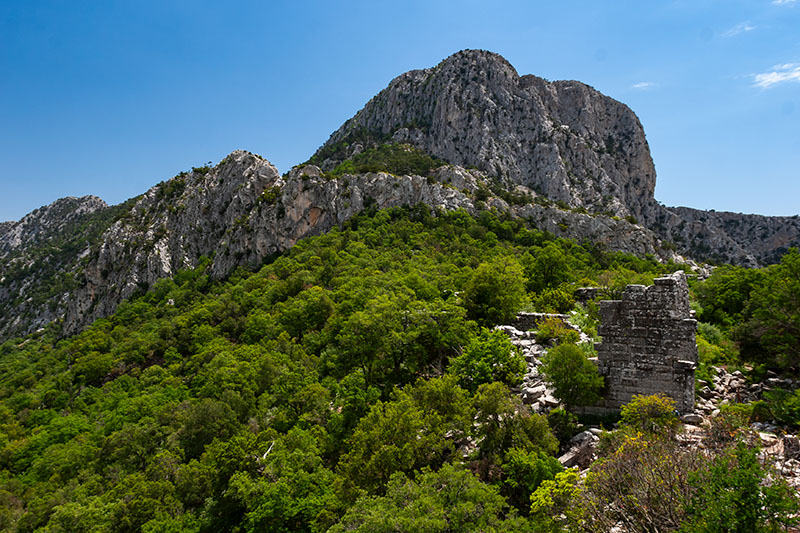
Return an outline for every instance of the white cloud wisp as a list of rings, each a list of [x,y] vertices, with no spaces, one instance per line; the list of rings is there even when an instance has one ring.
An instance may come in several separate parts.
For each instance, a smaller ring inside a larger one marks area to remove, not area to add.
[[[752,24],[748,21],[749,22],[743,22],[737,25],[722,33],[722,36],[728,38],[733,37],[737,35],[755,30],[756,26]]]
[[[769,88],[775,85],[786,82],[800,82],[800,63],[785,63],[787,64],[775,65],[770,71],[753,75],[753,84],[758,87],[765,88]]]

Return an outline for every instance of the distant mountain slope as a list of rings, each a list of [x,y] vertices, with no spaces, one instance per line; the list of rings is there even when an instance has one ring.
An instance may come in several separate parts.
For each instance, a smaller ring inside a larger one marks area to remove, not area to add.
[[[336,131],[310,160],[327,170],[366,147],[385,142],[405,142],[453,164],[476,167],[509,185],[522,184],[563,205],[616,216],[632,215],[660,237],[673,243],[681,253],[700,259],[754,266],[775,262],[789,246],[800,246],[800,226],[796,218],[714,213],[684,208],[667,208],[654,199],[656,174],[643,129],[636,115],[627,106],[577,81],[549,81],[530,75],[520,76],[502,56],[482,50],[464,50],[445,59],[435,67],[401,74]]]
[[[331,136],[313,158],[325,169],[350,154],[344,145],[384,141],[408,142],[430,154],[460,166],[474,166],[507,182],[526,185],[552,199],[595,212],[640,216],[653,196],[656,175],[643,129],[637,117],[628,107],[582,83],[573,81],[550,82],[531,75],[522,76],[501,56],[487,51],[465,50],[449,57],[433,68],[411,71],[399,76]]]
[[[125,207],[110,208],[98,197],[86,196],[81,198],[67,197],[32,212],[17,222],[6,222],[0,225],[0,315],[3,319],[0,323],[0,339],[15,333],[28,332],[43,326],[59,317],[79,282],[75,279],[75,275],[85,262],[86,254]]]
[[[688,257],[754,266],[776,261],[788,247],[800,245],[799,217],[768,217],[665,207],[654,200],[655,172],[641,124],[628,107],[579,82],[551,82],[532,76],[519,76],[503,57],[485,51],[462,51],[444,60],[436,67],[402,74],[332,135],[309,161],[282,176],[267,160],[245,151],[235,151],[214,167],[193,168],[120,205],[110,207],[97,197],[66,198],[33,212],[18,222],[0,222],[0,339],[31,332],[59,320],[65,333],[74,333],[98,318],[110,315],[121,301],[182,269],[192,268],[208,257],[210,275],[223,279],[240,266],[257,267],[267,258],[291,247],[299,239],[325,232],[365,208],[425,204],[434,209],[464,209],[474,214],[488,207],[526,220],[530,225],[562,237],[595,243],[601,248],[676,260],[676,251]]]

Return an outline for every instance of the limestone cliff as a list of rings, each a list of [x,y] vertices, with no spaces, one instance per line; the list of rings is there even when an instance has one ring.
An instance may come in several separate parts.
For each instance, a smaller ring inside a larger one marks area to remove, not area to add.
[[[452,55],[433,68],[411,71],[397,77],[353,117],[344,123],[310,160],[328,171],[344,159],[378,143],[403,141],[453,164],[477,167],[511,187],[520,183],[566,206],[617,216],[631,215],[683,254],[699,259],[757,266],[775,262],[789,246],[800,246],[800,225],[795,217],[768,217],[664,207],[653,198],[656,176],[645,135],[638,118],[628,107],[582,83],[571,81],[549,81],[530,75],[520,76],[503,57],[487,51],[465,50]]]
[[[282,177],[268,161],[248,152],[236,151],[214,168],[198,169],[158,185],[143,195],[129,211],[105,232],[82,271],[79,286],[73,293],[66,309],[64,327],[66,333],[74,333],[95,319],[110,314],[122,300],[181,269],[195,267],[203,256],[213,258],[209,272],[214,278],[223,278],[240,266],[256,267],[271,255],[289,249],[298,239],[324,233],[369,206],[380,208],[423,203],[435,209],[450,210],[460,208],[476,213],[474,194],[489,180],[482,172],[447,165],[427,177],[413,175],[397,176],[382,172],[348,175],[333,180],[314,165],[298,167]],[[537,205],[511,205],[494,196],[484,199],[488,206],[536,221],[537,225],[558,235],[603,243],[609,248],[640,254],[669,254],[652,233],[625,221],[593,216]]]
[[[59,316],[76,285],[74,277],[91,245],[108,226],[108,218],[116,213],[98,198],[91,195],[80,198],[68,197],[36,210],[16,222],[6,222],[0,225],[0,329],[0,339],[16,334],[28,332],[45,325]]]
[[[654,200],[655,173],[642,126],[628,107],[579,82],[551,82],[532,76],[519,76],[506,60],[490,52],[464,51],[451,56],[434,68],[403,73],[340,128],[309,162],[281,176],[267,160],[245,151],[233,152],[215,167],[198,167],[157,185],[144,194],[112,208],[96,197],[62,199],[15,222],[0,222],[0,339],[29,332],[62,318],[64,333],[74,333],[95,319],[110,314],[121,301],[182,269],[196,267],[203,257],[211,258],[210,275],[222,279],[239,266],[257,266],[274,253],[288,249],[299,239],[327,231],[368,206],[387,207],[423,203],[435,209],[497,209],[522,218],[535,227],[565,237],[639,255],[652,254],[663,259],[679,259],[675,251],[700,259],[712,259],[753,266],[775,261],[787,247],[800,245],[799,217],[766,217],[665,207]],[[341,172],[341,163],[383,143],[404,143],[446,162],[425,176],[359,171]]]
[[[507,182],[525,185],[556,201],[598,212],[639,217],[654,192],[656,175],[643,129],[637,117],[628,107],[582,83],[574,81],[551,82],[531,75],[522,76],[501,56],[485,51],[465,50],[446,59],[434,68],[411,71],[397,77],[352,118],[336,131],[314,157],[326,170],[350,154],[344,147],[383,141],[407,142],[432,155],[461,166],[474,166]]]

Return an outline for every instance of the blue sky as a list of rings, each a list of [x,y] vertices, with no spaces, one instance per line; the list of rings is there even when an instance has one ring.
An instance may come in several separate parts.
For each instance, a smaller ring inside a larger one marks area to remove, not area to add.
[[[408,0],[403,2],[225,1],[0,1],[0,220],[12,220],[61,196],[94,194],[116,204],[189,167],[219,160],[236,148],[261,153],[283,172],[308,158],[327,137],[394,77],[409,69],[429,67],[462,48],[481,48],[503,54],[521,74],[583,81],[632,107],[644,125],[658,174],[656,197],[662,204],[790,216],[800,212],[800,0],[570,1],[449,2]]]

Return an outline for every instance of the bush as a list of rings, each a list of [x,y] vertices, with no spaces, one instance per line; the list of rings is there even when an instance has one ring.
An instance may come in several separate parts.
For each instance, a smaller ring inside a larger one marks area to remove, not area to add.
[[[555,340],[557,344],[576,344],[580,339],[580,334],[573,329],[568,327],[561,319],[555,317],[551,317],[544,320],[539,326],[536,333],[536,339],[538,343],[545,344]]]
[[[339,164],[330,174],[335,178],[348,173],[352,174],[383,171],[398,175],[417,175],[426,176],[434,169],[444,165],[445,163],[408,144],[383,144],[378,147],[368,149]]]
[[[712,418],[709,430],[709,435],[713,444],[722,445],[733,441],[738,438],[745,436],[749,429],[753,408],[752,404],[725,404],[720,406],[720,412],[716,416]]]
[[[662,394],[654,395],[634,395],[631,401],[621,408],[621,424],[635,430],[650,433],[659,433],[674,434],[680,426],[680,422],[676,414],[674,400]]]
[[[581,431],[582,427],[578,422],[577,416],[561,408],[557,408],[550,411],[547,415],[548,423],[562,448],[571,441],[571,438]]]
[[[765,392],[764,396],[765,400],[763,403],[770,416],[770,418],[782,424],[795,427],[800,426],[800,389],[791,392],[786,390],[777,389],[772,391]],[[764,410],[763,407],[760,411],[763,417]]]
[[[584,489],[573,513],[579,513],[584,521],[582,531],[609,531],[620,523],[623,531],[674,531],[679,525],[684,515],[683,506],[692,493],[688,475],[703,464],[704,458],[699,448],[682,449],[674,439],[663,436],[627,431],[612,432],[617,437],[614,449],[606,456],[597,461],[586,478]]]
[[[544,290],[533,300],[532,304],[534,308],[541,312],[554,313],[566,313],[572,310],[575,305],[575,300],[570,291],[562,287],[556,288],[548,288]]]
[[[560,344],[547,352],[543,359],[543,363],[540,369],[546,379],[552,386],[555,394],[569,411],[574,406],[595,404],[600,398],[600,392],[603,386],[603,378],[599,374],[597,366],[586,358],[582,349],[574,344]]]
[[[768,476],[766,469],[758,462],[757,451],[739,442],[735,448],[728,450],[714,459],[708,468],[701,469],[689,478],[694,493],[687,507],[687,517],[679,530],[685,532],[760,532],[779,531],[798,524],[797,513],[800,509],[796,494],[781,476]]]
[[[491,326],[508,322],[512,319],[522,306],[525,299],[525,280],[522,267],[514,257],[500,257],[490,262],[480,264],[466,284],[463,297],[468,316],[484,326]]]
[[[457,377],[462,387],[474,393],[481,384],[498,381],[510,386],[518,385],[522,380],[526,367],[526,362],[504,332],[483,329],[479,334],[471,339],[460,355],[452,360],[448,371]]]
[[[508,497],[510,503],[520,510],[527,513],[530,502],[530,496],[544,481],[553,479],[555,475],[564,469],[557,459],[540,451],[527,451],[517,448],[511,448],[506,453],[502,467],[503,475],[504,494]]]

